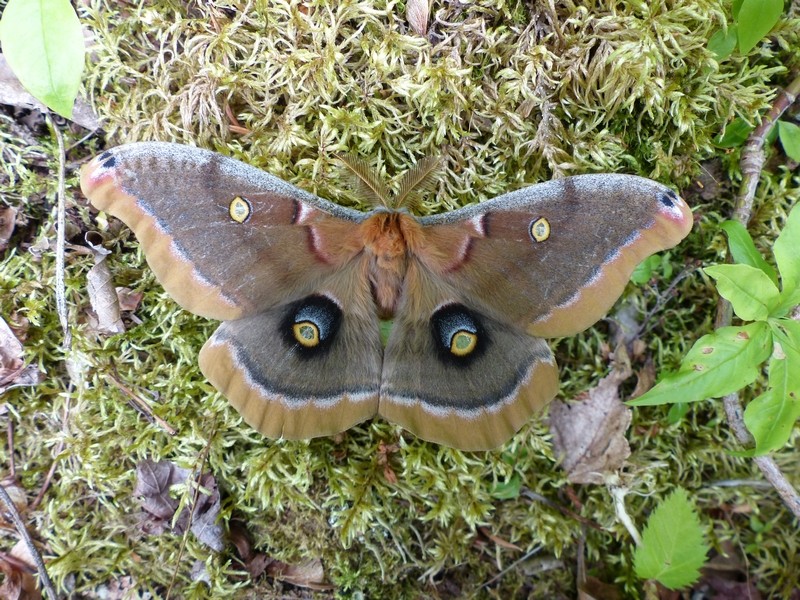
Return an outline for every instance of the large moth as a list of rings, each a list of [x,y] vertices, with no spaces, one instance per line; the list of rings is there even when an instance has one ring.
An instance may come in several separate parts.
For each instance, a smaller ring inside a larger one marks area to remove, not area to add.
[[[224,321],[200,351],[200,369],[252,426],[269,437],[297,439],[335,434],[377,414],[427,440],[467,450],[491,449],[505,442],[558,392],[556,362],[544,338],[576,334],[600,319],[620,296],[635,266],[650,254],[676,245],[691,230],[692,216],[688,205],[666,186],[641,177],[611,174],[574,176],[527,187],[472,206],[436,216],[416,217],[403,207],[379,207],[366,213],[338,206],[246,164],[209,151],[170,143],[139,143],[119,146],[96,157],[82,169],[81,186],[94,205],[123,220],[135,233],[158,280],[182,307],[198,315]],[[387,342],[381,343],[380,319],[394,319]]]

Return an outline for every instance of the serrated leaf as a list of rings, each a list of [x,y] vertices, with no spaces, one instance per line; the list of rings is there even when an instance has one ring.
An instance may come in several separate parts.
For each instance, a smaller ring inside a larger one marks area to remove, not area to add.
[[[800,322],[781,318],[773,329],[776,340],[776,346],[769,363],[769,389],[749,403],[744,411],[744,423],[755,439],[755,448],[746,455],[761,455],[783,447],[788,441],[796,422],[800,416]]]
[[[729,220],[722,223],[720,226],[726,233],[728,238],[728,243],[732,257],[736,263],[749,265],[762,270],[777,286],[778,282],[778,276],[776,270],[764,259],[762,255],[757,249],[749,233],[741,222],[734,220]]]
[[[715,265],[704,269],[705,273],[716,280],[717,287],[719,294],[730,302],[737,316],[746,321],[765,320],[778,303],[780,292],[768,275],[758,268],[743,264],[733,264],[729,265]]]
[[[781,298],[782,306],[788,309],[796,303],[795,298],[800,299],[799,293],[800,287],[800,211],[796,205],[790,213],[783,229],[776,240],[773,248],[773,252],[781,279],[782,289]]]
[[[730,25],[727,30],[721,29],[715,32],[709,40],[707,46],[709,51],[714,54],[718,61],[722,61],[730,55],[736,47],[738,36],[738,27],[735,25]]]
[[[723,134],[714,140],[715,145],[721,148],[731,148],[741,146],[747,139],[753,127],[741,118],[737,118],[728,124]]]
[[[84,64],[84,40],[79,20],[69,0],[9,0],[0,20],[0,38],[3,54],[15,75],[29,93],[57,113],[67,118],[72,118],[73,106],[79,90]]]
[[[760,321],[739,327],[724,327],[700,338],[686,355],[678,371],[667,375],[653,388],[638,398],[628,401],[628,405],[639,406],[698,401],[708,398],[720,397],[738,390],[754,381],[760,372],[759,365],[769,357],[772,349],[772,335],[767,322]]]
[[[743,0],[737,16],[739,50],[744,55],[748,54],[760,40],[764,38],[772,29],[778,21],[783,11],[783,0]]]
[[[794,161],[800,161],[800,127],[792,123],[784,121],[778,121],[778,134],[785,153]]]
[[[686,491],[679,487],[653,511],[644,530],[641,543],[636,549],[634,555],[634,568],[638,577],[645,579],[655,579],[669,589],[677,589],[690,585],[700,577],[699,569],[705,564],[709,547],[704,538],[704,534],[693,504],[689,499]]]

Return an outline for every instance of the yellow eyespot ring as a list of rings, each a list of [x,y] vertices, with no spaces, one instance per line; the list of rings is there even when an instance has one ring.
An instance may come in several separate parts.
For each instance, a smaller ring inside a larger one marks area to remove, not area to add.
[[[457,330],[451,338],[450,351],[453,355],[461,357],[466,356],[473,352],[477,344],[478,338],[476,334],[466,330]]]
[[[549,222],[545,217],[541,217],[531,223],[530,230],[530,236],[537,242],[543,242],[549,238],[551,230]]]
[[[320,343],[319,332],[317,325],[309,321],[301,321],[293,325],[293,333],[297,342],[303,346],[309,348],[317,346]]]
[[[237,195],[229,204],[229,214],[232,220],[238,223],[244,223],[250,217],[252,209],[250,203],[245,199]]]

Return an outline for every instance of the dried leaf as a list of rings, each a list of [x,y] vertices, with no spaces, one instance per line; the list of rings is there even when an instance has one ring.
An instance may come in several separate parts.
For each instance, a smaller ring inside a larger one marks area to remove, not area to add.
[[[635,388],[631,395],[631,398],[635,398],[643,394],[653,387],[656,377],[656,372],[654,363],[652,359],[648,358],[644,366],[636,371],[637,379],[637,383]]]
[[[520,551],[523,549],[520,547],[500,537],[495,535],[490,531],[488,527],[482,526],[477,528],[482,536],[494,543],[496,545],[503,548]]]
[[[143,292],[135,292],[129,288],[125,287],[116,287],[115,289],[119,304],[120,311],[126,312],[135,311],[139,306],[143,297]]]
[[[192,514],[191,531],[199,540],[214,551],[221,552],[225,546],[225,534],[223,529],[217,522],[220,509],[220,496],[215,479],[211,474],[203,474],[200,483],[201,487],[210,491],[210,495],[200,493],[197,497],[197,503]],[[182,512],[189,513],[186,509]]]
[[[35,563],[25,542],[19,540],[7,555],[0,559],[0,572],[3,576],[0,585],[0,597],[4,600],[39,600],[43,597],[37,587],[36,579],[33,575],[36,571]]]
[[[0,250],[3,250],[7,248],[15,227],[15,220],[17,212],[15,208],[9,206],[7,207],[0,207]]]
[[[171,520],[179,504],[177,500],[170,497],[169,490],[173,485],[184,483],[189,475],[189,471],[180,467],[169,461],[154,462],[150,460],[144,460],[138,464],[136,469],[137,477],[133,495],[142,498],[142,509],[159,519],[167,521]]]
[[[110,270],[106,261],[109,251],[92,243],[87,239],[96,263],[87,274],[87,289],[90,301],[96,317],[96,325],[92,322],[97,332],[111,334],[123,333],[125,329],[121,317],[118,297],[113,282]]]
[[[631,422],[631,410],[620,401],[618,388],[621,383],[630,376],[630,366],[619,368],[615,367],[609,375],[601,380],[596,387],[588,392],[581,401],[569,404],[555,400],[550,410],[550,424],[555,452],[568,476],[569,482],[603,484],[607,476],[618,470],[630,455],[630,448],[624,434]]]
[[[410,26],[418,35],[425,36],[427,31],[431,8],[431,0],[408,0],[406,6],[406,17]]]
[[[333,586],[325,582],[323,565],[320,559],[314,558],[295,565],[291,565],[280,561],[274,561],[268,566],[266,571],[268,576],[291,584],[300,587],[317,590],[326,590],[333,589]]]
[[[36,385],[42,380],[42,374],[36,365],[25,366],[23,359],[23,347],[21,343],[16,337],[4,319],[0,316],[0,395],[8,390],[16,387]]]

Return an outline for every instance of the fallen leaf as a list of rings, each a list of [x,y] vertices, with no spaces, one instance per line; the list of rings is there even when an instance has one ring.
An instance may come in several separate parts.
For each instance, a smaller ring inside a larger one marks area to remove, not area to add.
[[[0,316],[0,394],[16,387],[37,385],[41,380],[42,374],[36,365],[25,366],[23,358],[23,346],[4,319]]]
[[[291,584],[300,587],[317,590],[329,590],[334,588],[324,580],[324,571],[321,559],[315,558],[294,565],[288,564],[277,560],[268,565],[266,571],[268,576]]]
[[[14,230],[16,221],[15,221],[17,212],[14,207],[6,206],[8,207],[0,207],[0,250],[3,250],[7,247]]]
[[[520,551],[522,550],[520,547],[500,537],[495,535],[490,531],[488,527],[480,526],[478,530],[482,536],[494,543],[496,545],[503,548]]]
[[[555,453],[567,475],[568,480],[573,483],[584,483],[604,484],[607,475],[615,473],[630,455],[630,448],[624,435],[631,422],[631,410],[623,404],[619,396],[619,385],[631,375],[630,367],[626,360],[620,360],[614,367],[609,375],[602,379],[595,388],[580,397],[580,402],[566,403],[554,400],[550,410],[549,422]]]
[[[637,379],[637,383],[634,390],[631,394],[630,398],[635,398],[643,394],[653,387],[656,377],[656,371],[652,358],[648,358],[642,368],[636,371]]]
[[[406,17],[410,26],[413,31],[422,36],[426,35],[430,16],[431,4],[431,0],[408,0],[406,4]]]
[[[125,287],[116,287],[115,289],[118,299],[120,311],[127,312],[136,310],[139,306],[143,297],[143,292],[135,292],[129,288]]]
[[[202,492],[197,495],[193,511],[190,506],[184,508],[172,525],[175,512],[179,505],[179,501],[171,497],[169,491],[172,486],[186,483],[190,472],[169,461],[154,462],[149,460],[145,460],[137,465],[137,479],[134,491],[134,496],[140,497],[143,510],[150,516],[139,523],[145,532],[152,535],[158,535],[168,531],[180,535],[185,532],[191,518],[191,532],[203,543],[215,551],[223,551],[225,544],[224,529],[216,523],[220,508],[220,497],[215,478],[208,473],[202,475],[199,483],[201,488],[209,490],[209,494]]]
[[[110,271],[106,259],[110,252],[98,243],[94,243],[87,233],[86,240],[90,247],[96,263],[87,274],[87,290],[94,315],[90,315],[89,324],[95,331],[107,334],[115,334],[125,332],[125,327],[121,318],[119,301]]]
[[[37,586],[36,578],[32,575],[37,571],[26,542],[19,540],[7,555],[0,558],[0,574],[4,575],[0,588],[0,597],[4,600],[39,600],[43,597]]]

